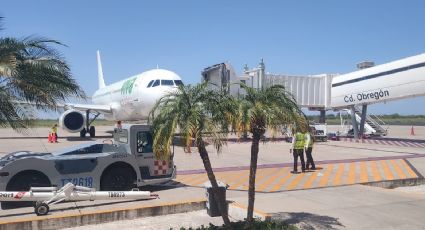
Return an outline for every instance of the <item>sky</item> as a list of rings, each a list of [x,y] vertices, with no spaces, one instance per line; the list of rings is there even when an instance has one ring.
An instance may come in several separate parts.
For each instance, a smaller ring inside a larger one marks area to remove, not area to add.
[[[342,1],[338,0],[308,1],[283,1],[215,0],[143,1],[129,0],[115,1],[85,0],[61,1],[47,0],[33,1],[14,0],[1,2],[0,8],[0,16],[4,17],[3,24],[4,30],[0,32],[1,37],[9,36],[23,38],[30,35],[46,37],[60,41],[67,45],[56,47],[63,55],[70,65],[74,77],[89,96],[98,88],[97,77],[96,50],[100,49],[106,85],[156,67],[172,70],[181,76],[185,84],[199,83],[201,79],[201,72],[205,67],[225,61],[229,61],[240,75],[244,64],[253,67],[257,66],[260,59],[264,58],[267,72],[278,74],[291,74],[302,75],[326,73],[346,73],[356,70],[356,63],[365,60],[370,60],[380,64],[425,52],[425,1],[419,0],[400,1],[374,0]],[[425,114],[425,96],[412,99],[368,106],[368,111],[375,114]]]

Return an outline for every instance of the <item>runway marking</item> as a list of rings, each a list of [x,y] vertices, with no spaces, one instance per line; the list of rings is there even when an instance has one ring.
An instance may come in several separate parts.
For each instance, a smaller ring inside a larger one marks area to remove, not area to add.
[[[263,183],[258,187],[258,191],[265,191],[265,188],[275,181],[280,175],[281,174],[285,173],[289,173],[289,171],[291,167],[284,167],[286,168],[282,168],[275,173],[277,174],[275,174],[269,178]]]
[[[347,180],[348,178],[348,184],[354,184],[356,179],[355,172],[355,168],[356,164],[357,163],[353,162],[351,163],[350,164],[350,165],[348,177]]]
[[[407,161],[403,160],[399,162],[401,162],[401,163],[408,173],[410,177],[417,177],[420,176],[416,174],[412,169],[406,162]]]
[[[388,180],[393,180],[394,178],[394,177],[389,168],[388,165],[387,166],[385,159],[384,161],[380,161],[380,162],[382,166],[384,171],[385,177]]]
[[[305,174],[301,173],[300,174],[296,176],[294,180],[286,187],[288,189],[286,190],[291,190],[295,188],[301,181],[304,177],[304,175]]]
[[[390,160],[390,162],[393,167],[398,175],[398,178],[401,179],[405,179],[406,177],[406,175],[404,173],[396,163],[395,160]]]
[[[267,168],[269,169],[259,170],[257,168],[257,173],[255,183],[255,187],[259,186],[259,182],[262,181],[264,177],[269,176],[273,174],[279,170],[279,168]],[[242,190],[248,190],[249,185],[244,186],[243,185]]]
[[[403,147],[406,147],[421,148],[425,147],[425,142],[424,142],[421,140],[395,140],[377,139],[362,139],[357,142],[367,144],[390,145]],[[340,140],[348,142],[354,142],[354,138],[340,138]]]
[[[327,185],[328,183],[328,179],[331,174],[331,172],[333,168],[334,165],[331,164],[330,166],[329,164],[321,179],[319,183],[318,187],[323,187]]]
[[[398,179],[409,179],[421,177],[416,173],[414,168],[403,159],[392,159],[388,159],[352,162],[353,161],[322,164],[317,166],[317,170],[303,173],[295,174],[290,173],[292,166],[258,168],[256,182],[256,192],[268,192],[287,191],[299,189],[308,189],[337,186],[380,181],[388,181]],[[217,181],[223,181],[229,185],[229,190],[248,190],[249,182],[249,170],[235,170],[231,171],[219,171],[215,173]],[[175,183],[179,182],[191,186],[202,186],[203,183],[208,180],[206,173],[196,173],[177,176]]]
[[[303,188],[306,189],[311,188],[313,183],[317,177],[320,171],[318,170],[314,172],[313,172],[304,184]],[[318,168],[322,168],[322,166],[315,166]]]
[[[286,175],[282,178],[280,178],[276,184],[272,187],[270,191],[276,191],[280,190],[281,186],[289,179],[294,175],[298,175],[296,174],[291,174],[288,169],[286,173]],[[289,168],[291,168],[290,166]]]
[[[368,182],[368,175],[366,167],[366,162],[364,161],[362,162],[360,162],[360,183],[363,183]]]
[[[333,185],[336,186],[341,184],[341,179],[343,172],[344,174],[345,165],[347,164],[339,164],[338,171],[336,173],[335,177],[333,181]]]
[[[377,162],[375,161],[374,161],[370,162],[370,163],[372,171],[372,176],[373,174],[374,181],[379,181],[381,180],[381,176],[378,169],[377,164]]]

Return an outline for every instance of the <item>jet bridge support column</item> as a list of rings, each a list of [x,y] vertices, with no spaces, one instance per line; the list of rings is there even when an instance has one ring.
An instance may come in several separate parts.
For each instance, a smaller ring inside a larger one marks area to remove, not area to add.
[[[319,124],[320,123],[326,123],[326,110],[320,110]]]
[[[355,108],[353,104],[351,107],[351,117],[352,123],[354,134],[354,139],[357,140],[358,140],[358,136],[359,132],[358,131],[358,127],[357,123],[356,118]]]
[[[367,105],[362,105],[362,111],[360,125],[360,129],[359,133],[361,138],[363,138],[364,130],[364,129],[366,118],[367,109]]]

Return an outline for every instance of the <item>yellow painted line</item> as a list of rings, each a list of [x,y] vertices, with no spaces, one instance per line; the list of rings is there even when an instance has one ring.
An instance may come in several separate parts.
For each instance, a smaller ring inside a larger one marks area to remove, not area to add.
[[[377,166],[377,162],[375,161],[371,161],[370,163],[373,176],[375,182],[376,181],[380,181],[381,179],[381,177]]]
[[[291,182],[286,188],[286,190],[291,190],[293,189],[299,184],[306,174],[305,173],[301,173],[297,175],[293,181],[291,181]]]
[[[235,182],[231,183],[229,188],[232,189],[236,189],[245,183],[248,183],[249,176],[249,172],[248,170],[244,170],[245,173],[239,178]]]
[[[184,184],[185,181],[189,179],[193,178],[194,175],[192,174],[188,174],[190,175],[180,175],[180,176],[178,175],[175,180],[179,182]]]
[[[411,169],[410,165],[409,165],[403,160],[401,160],[401,164],[405,167],[410,176],[410,177],[415,178],[416,178],[419,176]]]
[[[354,184],[356,180],[355,168],[356,164],[357,163],[354,162],[350,163],[349,171],[347,181],[348,184]]]
[[[158,204],[144,205],[137,205],[132,207],[124,208],[115,208],[99,211],[86,211],[82,210],[77,214],[73,213],[67,214],[61,214],[55,215],[55,214],[44,216],[35,216],[26,218],[24,217],[19,217],[19,220],[4,221],[0,221],[0,225],[6,224],[19,223],[31,221],[37,221],[51,219],[55,219],[75,217],[79,217],[87,215],[92,215],[110,213],[122,211],[129,211],[133,210],[151,208],[155,207],[168,206],[172,206],[189,203],[204,202],[207,200],[205,199],[196,199],[192,200],[189,200],[177,202],[166,202]]]
[[[259,169],[257,170],[255,186],[256,188],[260,183],[260,182],[262,179],[271,175],[275,172],[279,170],[279,168],[269,168],[265,169]],[[249,181],[248,184],[243,186],[242,189],[243,190],[248,190],[249,186]]]
[[[334,165],[332,164],[328,164],[328,167],[324,173],[322,177],[320,182],[319,183],[318,187],[322,187],[327,186],[329,178],[330,175],[333,169]]]
[[[230,173],[228,173],[221,175],[220,179],[229,185],[230,185],[236,181],[241,177],[245,175],[248,172],[245,170],[236,172]]]
[[[384,160],[380,161],[381,165],[382,164],[384,172],[385,178],[387,180],[393,180],[394,178],[394,177],[389,168]]]
[[[368,182],[368,174],[366,166],[366,161],[362,161],[361,163],[360,161],[360,183]]]
[[[207,179],[208,181],[208,177],[206,173],[202,174],[195,174],[193,178],[191,178],[191,180],[186,181],[185,184],[188,185],[192,186],[196,186],[206,181]]]
[[[304,184],[303,188],[306,189],[311,188],[313,183],[317,177],[319,172],[320,171],[317,171],[313,172]],[[318,167],[322,168],[322,166],[316,166],[316,168],[320,168]]]
[[[184,184],[191,184],[191,181],[198,179],[200,176],[205,175],[207,174],[203,173],[201,174],[193,174],[185,175],[185,177],[178,181],[181,183]]]
[[[399,179],[404,179],[408,177],[404,174],[404,173],[400,168],[396,162],[395,160],[390,160],[390,162],[393,167],[398,175]]]
[[[269,190],[272,191],[272,192],[280,190],[283,184],[288,181],[290,177],[297,174],[291,174],[289,171],[289,169],[292,167],[288,167],[288,171],[287,169],[282,175],[284,175],[283,177],[279,179],[277,183]]]
[[[289,172],[290,167],[286,167],[284,168],[280,168],[275,174],[271,176],[264,182],[259,186],[257,191],[265,191],[263,190],[278,178],[278,177],[283,175],[284,174]]]
[[[341,184],[341,179],[342,175],[344,172],[345,167],[345,163],[340,163],[338,167],[338,171],[336,173],[335,177],[333,181],[333,185],[336,186]]]

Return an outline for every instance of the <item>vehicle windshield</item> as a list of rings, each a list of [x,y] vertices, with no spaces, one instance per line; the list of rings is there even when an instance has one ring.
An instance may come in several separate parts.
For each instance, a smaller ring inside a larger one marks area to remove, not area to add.
[[[60,155],[73,155],[90,154],[108,152],[120,152],[120,148],[121,147],[110,144],[93,143],[89,144],[85,144],[81,145],[71,148],[64,149],[59,151],[54,152],[51,154],[57,156]]]

